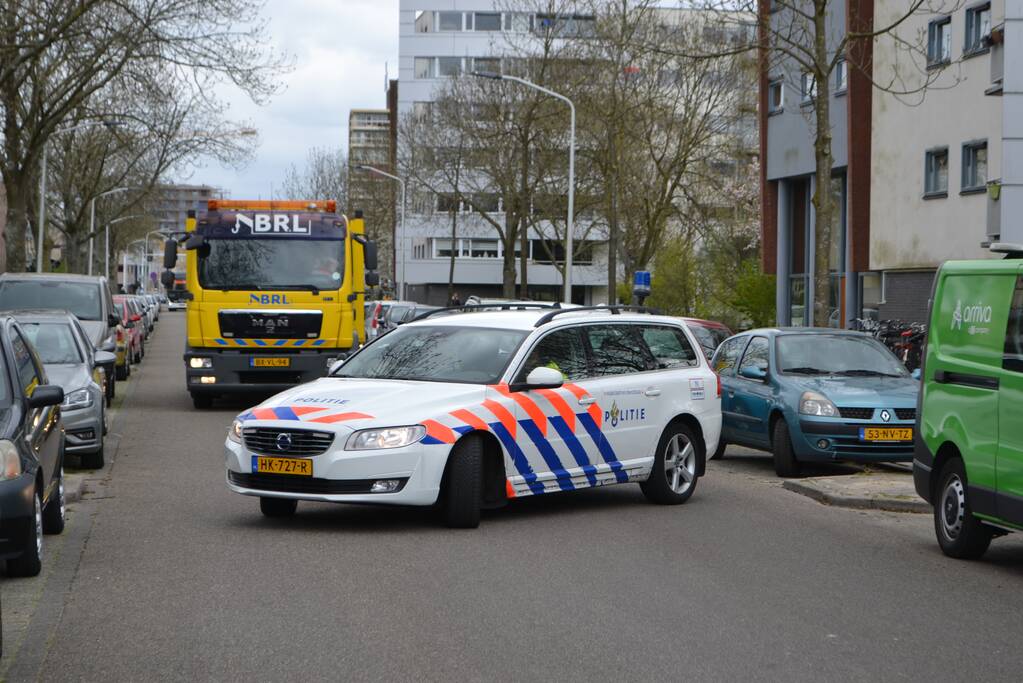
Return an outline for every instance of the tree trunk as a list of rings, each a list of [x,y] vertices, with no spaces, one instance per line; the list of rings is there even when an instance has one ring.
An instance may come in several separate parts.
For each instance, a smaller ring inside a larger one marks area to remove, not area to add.
[[[503,237],[503,277],[502,298],[515,299],[516,277],[516,269],[514,247],[519,234],[518,227],[521,221],[518,210],[514,209],[506,214],[505,231]],[[518,203],[520,199],[513,200]]]
[[[5,183],[7,206],[5,233],[6,261],[5,272],[25,272],[26,256],[25,243],[30,232],[27,227],[28,221],[28,202],[31,195],[27,181],[23,178],[17,181]]]
[[[449,278],[447,294],[447,301],[450,302],[452,300],[454,292],[454,278],[456,258],[455,252],[457,236],[457,211],[451,211],[451,247],[449,263]]]
[[[816,184],[813,200],[815,211],[814,280],[812,284],[814,292],[813,325],[820,327],[830,326],[830,296],[831,292],[830,261],[833,227],[835,220],[831,178],[833,161],[830,119],[830,70],[821,67],[815,75],[816,89],[814,108],[816,126],[814,146],[815,150]],[[818,0],[814,3],[815,51],[816,64],[820,66],[828,64],[826,16],[828,4],[826,0]]]

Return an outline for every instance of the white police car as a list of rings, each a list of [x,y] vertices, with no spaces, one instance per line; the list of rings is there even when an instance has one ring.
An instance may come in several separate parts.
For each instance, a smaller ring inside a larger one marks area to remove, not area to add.
[[[477,527],[481,508],[498,506],[517,497],[637,481],[649,500],[667,505],[687,501],[704,471],[706,453],[716,450],[721,426],[720,387],[699,346],[678,319],[603,307],[451,313],[441,310],[384,335],[355,354],[328,377],[288,390],[237,416],[226,442],[227,483],[234,492],[259,497],[263,514],[276,517],[294,514],[299,500],[440,506],[446,523],[459,527]]]

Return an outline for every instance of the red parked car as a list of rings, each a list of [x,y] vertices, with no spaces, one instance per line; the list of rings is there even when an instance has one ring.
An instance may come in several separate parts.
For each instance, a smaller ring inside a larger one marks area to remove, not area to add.
[[[127,347],[130,363],[140,363],[144,354],[144,341],[145,329],[142,320],[142,313],[137,303],[132,297],[125,295],[114,295],[115,307],[121,312],[122,324],[129,339]]]
[[[726,339],[733,336],[733,332],[725,325],[719,322],[687,317],[682,318],[703,349],[708,361],[712,357],[718,346]]]

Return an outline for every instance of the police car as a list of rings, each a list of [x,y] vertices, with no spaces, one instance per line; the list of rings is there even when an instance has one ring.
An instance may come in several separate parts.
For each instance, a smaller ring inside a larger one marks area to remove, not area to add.
[[[656,504],[679,504],[690,498],[703,471],[707,454],[716,450],[721,426],[720,386],[695,339],[678,319],[647,314],[620,307],[550,309],[517,305],[515,310],[456,312],[440,309],[387,333],[332,369],[331,376],[288,390],[237,416],[226,440],[227,484],[236,493],[259,497],[262,513],[273,518],[295,514],[298,500],[438,506],[446,523],[455,527],[477,527],[481,508],[497,507],[519,497],[633,482]]]

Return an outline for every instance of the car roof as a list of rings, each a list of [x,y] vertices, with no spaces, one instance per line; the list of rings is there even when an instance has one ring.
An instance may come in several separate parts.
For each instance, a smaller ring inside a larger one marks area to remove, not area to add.
[[[17,321],[58,322],[69,322],[74,316],[69,311],[54,309],[25,309],[23,310],[14,310],[9,312]]]
[[[814,334],[821,335],[853,335],[858,336],[866,334],[860,331],[838,328],[806,327],[772,327],[770,328],[760,328],[745,331],[739,334],[746,335],[777,336]]]
[[[84,283],[99,283],[105,279],[104,277],[65,273],[1,273],[0,279],[6,280],[23,281],[41,280],[64,281]]]
[[[536,328],[536,323],[543,317],[558,309],[546,308],[524,310],[472,311],[445,315],[441,314],[406,324],[411,325],[467,327],[476,327],[498,329],[512,329],[530,331]],[[563,308],[563,312],[541,327],[546,329],[584,322],[630,322],[679,324],[679,318],[675,317],[638,313],[622,312],[612,315],[609,310],[598,310],[586,309],[578,311]]]
[[[685,322],[703,326],[706,327],[713,327],[723,329],[729,329],[727,325],[717,321],[710,320],[692,317],[681,317]]]

